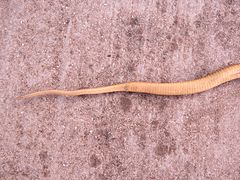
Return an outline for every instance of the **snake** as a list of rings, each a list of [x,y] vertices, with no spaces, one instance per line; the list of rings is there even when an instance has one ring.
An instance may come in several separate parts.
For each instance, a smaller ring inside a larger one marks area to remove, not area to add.
[[[70,91],[53,89],[54,90],[45,90],[32,93],[18,97],[18,99],[23,99],[49,95],[75,96],[95,94],[109,93],[116,92],[124,92],[143,93],[150,94],[167,96],[186,95],[200,93],[211,89],[229,81],[240,78],[240,64],[233,64],[235,65],[230,65],[200,78],[178,82],[163,82],[159,83],[153,82],[131,82],[123,83],[100,87],[75,90]]]

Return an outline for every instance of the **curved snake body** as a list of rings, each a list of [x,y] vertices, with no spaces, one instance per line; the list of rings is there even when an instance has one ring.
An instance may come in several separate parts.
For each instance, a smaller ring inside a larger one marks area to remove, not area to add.
[[[131,82],[102,87],[95,88],[83,89],[73,91],[57,90],[49,90],[41,91],[18,97],[20,98],[30,98],[38,96],[51,95],[75,96],[92,94],[96,94],[116,92],[130,92],[143,93],[161,95],[183,95],[199,93],[213,88],[220,85],[224,83],[235,79],[240,78],[240,64],[236,64],[238,65],[233,65],[226,67],[204,77],[198,79],[181,82],[165,83],[161,83],[139,82]]]

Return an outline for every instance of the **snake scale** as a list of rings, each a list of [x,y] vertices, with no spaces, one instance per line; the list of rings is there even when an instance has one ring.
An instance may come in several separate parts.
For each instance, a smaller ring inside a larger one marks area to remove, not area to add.
[[[40,91],[18,97],[18,98],[22,99],[35,97],[39,96],[52,95],[75,96],[92,94],[96,94],[116,92],[128,92],[143,93],[159,95],[185,95],[199,93],[211,89],[224,83],[232,80],[240,78],[240,63],[235,65],[231,65],[222,69],[217,70],[217,71],[206,76],[198,79],[180,82],[164,83],[139,82],[131,82],[102,87],[85,89],[76,90],[72,91],[58,90],[48,90]]]

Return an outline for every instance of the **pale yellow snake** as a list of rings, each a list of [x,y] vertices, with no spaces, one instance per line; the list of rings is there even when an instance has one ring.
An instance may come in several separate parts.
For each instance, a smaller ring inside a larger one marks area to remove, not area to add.
[[[139,82],[131,82],[102,87],[86,89],[82,89],[73,91],[57,90],[49,90],[41,91],[33,93],[18,97],[19,98],[30,98],[38,96],[51,95],[75,96],[91,94],[97,94],[115,92],[129,92],[144,93],[160,95],[184,95],[198,93],[208,90],[226,82],[239,78],[240,78],[240,64],[236,64],[238,65],[233,65],[226,67],[204,77],[198,79],[187,81],[182,82],[166,83],[161,83]]]

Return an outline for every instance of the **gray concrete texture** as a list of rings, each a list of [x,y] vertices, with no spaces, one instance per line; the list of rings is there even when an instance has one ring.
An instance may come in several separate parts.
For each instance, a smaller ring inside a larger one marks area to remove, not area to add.
[[[89,95],[78,97],[60,97],[50,96],[25,100],[15,100],[17,96],[40,90],[56,88],[70,90],[108,85],[130,81],[173,82],[198,78],[225,66],[240,63],[240,0],[140,0],[136,1],[120,0],[112,1],[78,0],[0,0],[0,160],[0,179],[98,179],[102,180],[121,179],[177,179],[181,180],[212,179],[240,179],[240,80],[235,80],[203,93],[194,95],[170,97],[130,93],[114,93],[98,95]]]

